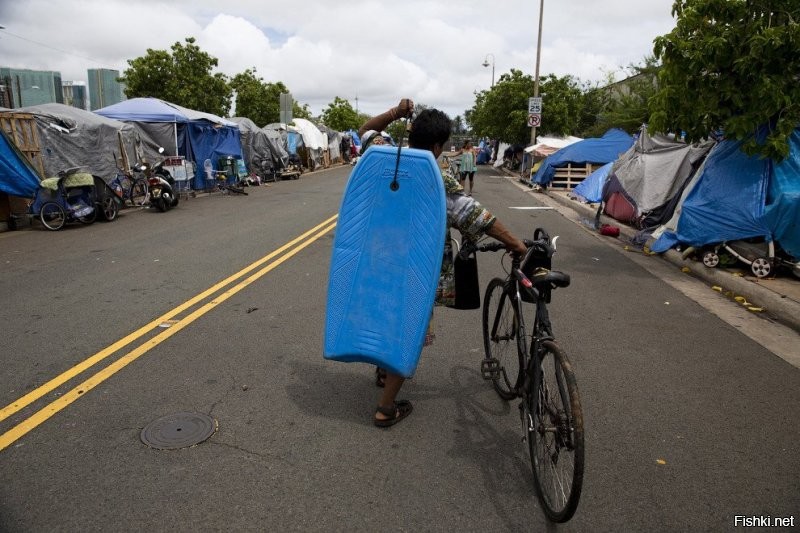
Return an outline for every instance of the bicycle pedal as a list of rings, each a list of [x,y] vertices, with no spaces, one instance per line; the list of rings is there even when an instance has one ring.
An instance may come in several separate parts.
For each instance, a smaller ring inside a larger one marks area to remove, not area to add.
[[[488,358],[481,361],[481,374],[484,380],[492,380],[496,379],[501,369],[500,364],[498,360],[494,358]]]

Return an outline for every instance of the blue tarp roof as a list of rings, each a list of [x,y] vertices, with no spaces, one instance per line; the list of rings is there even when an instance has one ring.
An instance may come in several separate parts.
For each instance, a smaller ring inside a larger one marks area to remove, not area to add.
[[[213,169],[218,170],[218,159],[230,156],[243,159],[240,130],[237,123],[211,114],[188,109],[156,98],[134,98],[94,111],[99,115],[123,121],[144,123],[157,122],[166,122],[175,123],[178,153],[195,163],[197,169],[202,169],[205,160],[210,158]],[[196,171],[194,182],[194,188],[204,188],[206,184],[206,177],[203,171]]]
[[[613,167],[613,161],[604,165],[597,169],[573,189],[574,193],[584,198],[589,202],[600,202],[602,198],[603,187]]]
[[[603,164],[615,161],[618,157],[632,146],[634,140],[632,136],[619,129],[610,129],[602,137],[585,139],[565,147],[552,154],[545,159],[531,181],[541,185],[546,185],[551,182],[555,173],[555,168],[565,166],[570,163],[579,165],[588,163]]]
[[[40,180],[36,173],[25,158],[11,142],[4,132],[0,129],[0,191],[9,195],[27,198],[33,197],[38,189]]]
[[[169,122],[186,123],[191,122],[189,118],[175,107],[157,98],[136,98],[127,100],[96,110],[95,113],[105,117],[123,121],[152,122]]]
[[[653,251],[664,252],[679,243],[695,246],[759,237],[777,241],[786,252],[796,258],[800,258],[800,129],[796,129],[790,137],[790,155],[780,163],[767,159],[748,156],[740,150],[741,142],[726,140],[719,143],[711,152],[693,187],[683,202],[676,230],[665,232],[652,246]]]

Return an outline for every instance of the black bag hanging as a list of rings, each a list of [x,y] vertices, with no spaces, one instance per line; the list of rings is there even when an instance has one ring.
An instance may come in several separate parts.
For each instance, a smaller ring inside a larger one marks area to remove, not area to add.
[[[468,310],[480,308],[480,289],[479,284],[477,259],[474,252],[465,258],[462,258],[460,253],[455,254],[454,263],[455,295],[455,302],[453,308],[461,310]]]

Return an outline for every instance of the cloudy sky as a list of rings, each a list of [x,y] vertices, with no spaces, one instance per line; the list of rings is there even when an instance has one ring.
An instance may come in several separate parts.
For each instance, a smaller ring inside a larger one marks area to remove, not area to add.
[[[86,81],[88,68],[111,68],[123,71],[129,59],[144,55],[147,49],[169,49],[171,44],[193,35],[201,48],[219,60],[219,71],[231,76],[253,66],[266,81],[284,81],[299,102],[309,104],[314,115],[320,113],[336,95],[346,99],[368,114],[380,113],[405,95],[455,116],[472,107],[474,92],[488,88],[492,80],[491,67],[482,67],[483,61],[494,62],[496,79],[512,68],[534,75],[539,4],[538,0],[488,1],[334,1],[178,0],[161,2],[150,0],[0,0],[0,66],[61,71],[63,80]],[[676,24],[670,13],[673,0],[545,0],[540,74],[572,75],[594,83],[614,72],[617,80],[625,77],[623,68],[652,54],[652,39],[670,31]]]

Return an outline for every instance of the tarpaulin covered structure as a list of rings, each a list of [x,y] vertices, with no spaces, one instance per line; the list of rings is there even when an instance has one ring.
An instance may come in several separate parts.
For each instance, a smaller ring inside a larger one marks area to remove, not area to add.
[[[25,198],[32,198],[39,186],[40,178],[26,158],[0,128],[0,192],[13,196]]]
[[[603,189],[602,199],[605,213],[622,222],[631,223],[641,228],[650,228],[660,225],[671,217],[681,192],[715,143],[708,141],[691,144],[662,135],[649,135],[644,127],[632,147],[615,161]]]
[[[601,138],[588,138],[569,145],[548,156],[542,163],[538,170],[531,179],[532,182],[541,185],[547,185],[552,181],[556,168],[570,165],[603,164],[614,161],[631,147],[633,143],[633,137],[620,129],[610,129]]]
[[[600,202],[602,199],[603,188],[615,162],[609,162],[597,169],[573,189],[572,194],[577,197],[591,203]]]
[[[99,115],[121,121],[134,123],[164,148],[167,155],[180,155],[195,163],[195,168],[203,168],[205,160],[209,160],[216,171],[218,160],[229,156],[240,160],[243,156],[238,124],[212,114],[192,110],[155,98],[134,98],[94,111]],[[194,188],[205,188],[205,174],[197,172],[195,175]]]
[[[237,123],[239,127],[244,160],[249,169],[260,169],[262,166],[262,160],[267,159],[274,163],[279,159],[272,147],[272,142],[265,131],[260,128],[251,120],[245,117],[232,117],[230,120]]]
[[[33,115],[40,142],[42,160],[46,177],[55,176],[58,172],[70,167],[81,167],[87,172],[99,176],[108,181],[114,178],[118,170],[118,162],[115,158],[122,157],[122,150],[132,159],[138,143],[140,151],[144,150],[151,155],[157,154],[157,148],[151,145],[148,150],[144,147],[150,145],[146,135],[137,135],[136,129],[131,125],[67,105],[56,103],[48,103],[13,110]]]
[[[800,127],[789,137],[790,155],[781,162],[743,154],[740,141],[724,140],[715,146],[686,190],[672,219],[653,235],[658,237],[650,249],[657,252],[663,252],[678,244],[697,246],[761,237],[769,241],[776,241],[791,257],[800,258]]]

